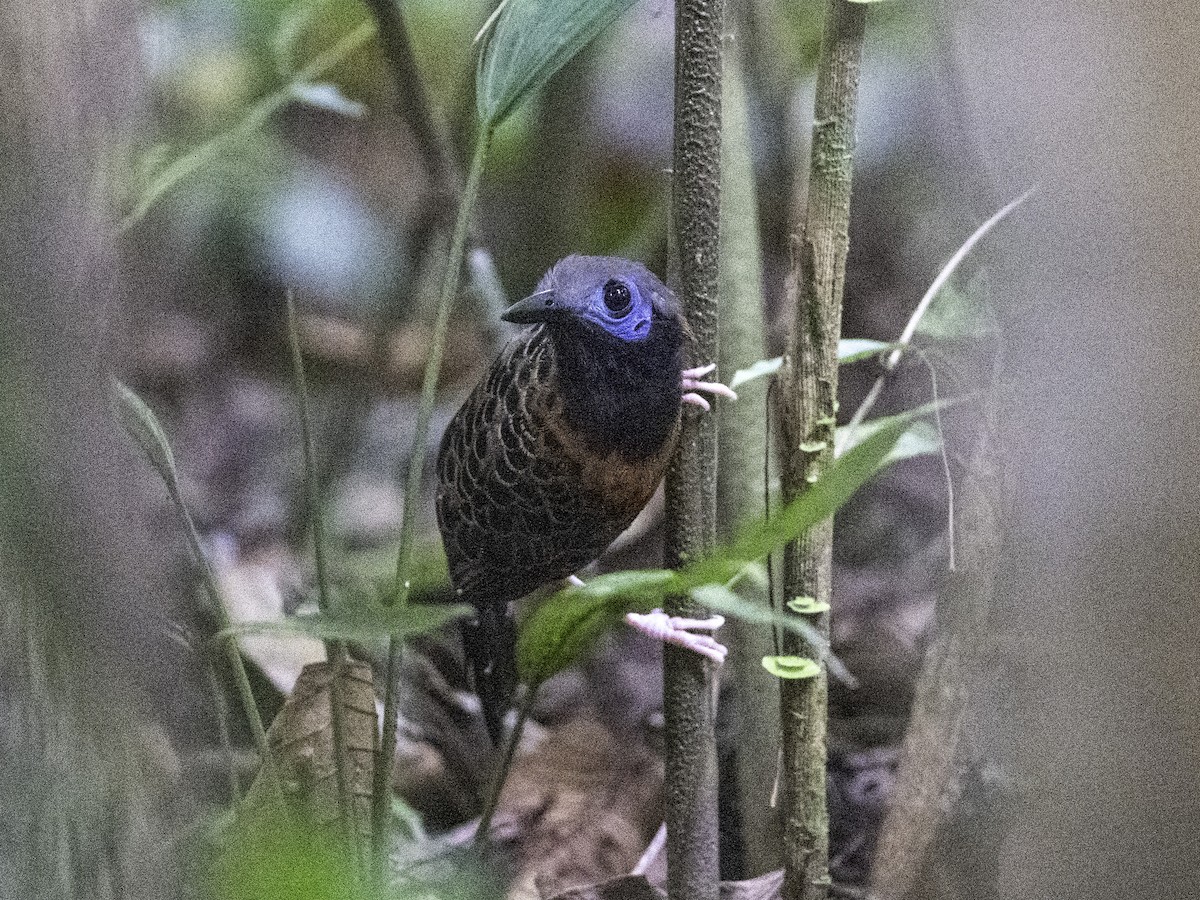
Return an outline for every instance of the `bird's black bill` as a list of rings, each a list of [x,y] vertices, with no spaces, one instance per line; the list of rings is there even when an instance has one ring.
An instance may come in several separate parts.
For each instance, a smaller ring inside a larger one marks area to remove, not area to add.
[[[531,324],[561,320],[570,316],[570,311],[562,305],[553,291],[540,291],[519,301],[508,308],[501,318],[506,321],[517,324]]]

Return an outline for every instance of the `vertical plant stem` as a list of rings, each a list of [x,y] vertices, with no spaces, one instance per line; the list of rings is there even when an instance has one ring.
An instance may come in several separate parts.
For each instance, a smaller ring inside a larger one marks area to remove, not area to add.
[[[675,238],[679,261],[679,293],[695,339],[693,363],[717,358],[720,214],[722,0],[678,0],[676,7],[674,150],[672,186]],[[714,672],[702,656],[668,645],[664,651],[664,686],[668,895],[673,900],[714,900],[718,897],[717,764],[714,731]],[[714,543],[716,494],[716,421],[713,415],[687,416],[666,481],[667,564],[677,566],[705,552]],[[671,615],[703,615],[688,597],[669,598],[666,608]]]
[[[733,46],[727,49],[724,62],[721,236],[720,372],[725,379],[738,369],[747,367],[764,356],[761,267],[758,216],[744,88],[739,56]],[[781,821],[778,813],[769,803],[777,769],[776,749],[780,744],[778,680],[761,666],[762,657],[776,653],[769,630],[733,622],[733,651],[728,662],[735,685],[736,716],[739,723],[736,774],[743,865],[747,878],[780,868]],[[719,536],[726,541],[745,522],[765,516],[763,481],[767,439],[763,425],[768,379],[744,384],[738,402],[723,407],[720,419],[717,499]],[[744,600],[768,606],[768,592],[747,578],[736,588]]]
[[[322,506],[322,497],[311,425],[308,393],[302,354],[299,342],[294,300],[290,289],[286,297],[288,337],[293,366],[293,374],[297,396],[307,486],[305,492],[309,502],[309,514],[318,590],[318,604],[321,611],[328,611],[330,604],[326,539]],[[349,748],[346,744],[343,679],[347,654],[345,643],[337,640],[325,641],[326,654],[331,668],[330,695],[330,708],[339,815],[347,847],[360,865],[357,818],[351,791]]]
[[[801,494],[832,461],[836,420],[837,356],[848,244],[852,167],[858,85],[866,6],[846,0],[828,0],[818,67],[807,206],[803,228],[792,237],[792,266],[787,287],[797,303],[787,362],[781,377],[781,475],[784,503]],[[823,900],[828,894],[828,814],[826,803],[827,672],[823,663],[817,678],[781,682],[785,875],[782,895],[785,900]],[[814,528],[784,551],[783,581],[784,601],[807,596],[827,605],[831,596],[832,518]],[[783,652],[821,661],[822,650],[788,631],[783,635]],[[824,639],[829,636],[829,613],[809,617]]]
[[[474,155],[459,208],[441,288],[438,312],[425,372],[405,487],[402,525],[397,560],[396,579],[392,602],[402,604],[408,601],[415,529],[415,511],[418,501],[426,454],[426,445],[451,313],[458,291],[471,215],[477,198],[483,169],[491,139],[491,130],[485,126],[478,136]],[[385,833],[391,793],[399,709],[397,679],[402,647],[401,639],[394,637],[389,641],[388,658],[385,673],[385,697],[380,756],[376,763],[373,793],[372,827],[376,881],[381,885],[385,871]]]
[[[230,803],[236,806],[241,800],[240,780],[229,727],[229,712],[226,698],[215,668],[208,658],[203,660],[202,666],[208,689],[211,695],[221,751],[225,758],[230,792]]]
[[[233,627],[233,619],[216,575],[204,551],[198,530],[182,497],[177,479],[172,473],[165,481],[169,496],[182,521],[190,552],[217,617],[218,631],[225,631]],[[251,733],[252,738],[264,769],[273,769],[265,727],[253,693],[246,667],[238,649],[236,638],[231,636],[221,642]]]
[[[327,427],[317,470],[329,485],[351,464],[379,386],[387,382],[391,330],[402,317],[408,300],[413,296],[417,274],[432,245],[447,227],[462,182],[453,147],[436,119],[425,84],[416,61],[399,0],[364,0],[374,19],[380,48],[391,73],[396,93],[395,108],[402,123],[401,128],[412,134],[429,184],[422,196],[410,233],[408,274],[388,301],[380,304],[372,318],[373,336],[364,385],[340,404],[335,418]],[[300,522],[290,521],[289,534],[301,532]]]

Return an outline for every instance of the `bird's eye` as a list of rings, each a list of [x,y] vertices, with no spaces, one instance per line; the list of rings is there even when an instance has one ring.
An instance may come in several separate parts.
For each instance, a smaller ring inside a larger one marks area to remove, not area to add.
[[[608,281],[603,287],[603,299],[606,307],[614,316],[621,317],[629,313],[632,307],[632,299],[629,287],[621,281],[614,279]]]

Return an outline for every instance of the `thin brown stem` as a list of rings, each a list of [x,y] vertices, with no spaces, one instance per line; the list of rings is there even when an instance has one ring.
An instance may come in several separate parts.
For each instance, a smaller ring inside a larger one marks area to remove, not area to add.
[[[406,25],[395,0],[363,0],[375,19],[380,44],[386,61],[392,72],[397,96],[396,107],[399,114],[411,129],[426,172],[438,197],[431,207],[443,210],[441,218],[445,220],[453,206],[451,201],[459,195],[460,178],[450,145],[435,121],[428,94],[414,57]]]
[[[836,420],[837,356],[849,232],[851,182],[860,61],[867,7],[847,0],[828,0],[818,71],[806,213],[803,225],[792,237],[793,264],[788,283],[789,292],[797,301],[787,363],[781,377],[781,479],[785,504],[800,494],[832,463]],[[782,895],[786,900],[824,900],[828,893],[828,811],[826,805],[827,674],[823,663],[817,678],[782,681],[783,772],[785,877]],[[812,597],[827,610],[831,593],[832,519],[815,527],[783,552],[783,598]],[[783,652],[822,661],[823,649],[789,631],[782,636]],[[824,642],[828,643],[829,613],[808,616]]]
[[[318,591],[318,606],[323,611],[329,611],[331,600],[322,500],[311,422],[309,399],[302,354],[299,343],[294,298],[289,290],[286,299],[289,348],[291,353],[301,431],[309,518],[312,536]],[[356,853],[355,862],[359,864],[357,835],[358,831],[350,780],[351,765],[344,718],[345,709],[344,676],[347,651],[344,641],[325,641],[326,655],[331,667],[330,696],[330,711],[339,814],[346,846]]]
[[[675,240],[679,261],[679,292],[695,341],[693,363],[717,359],[718,321],[720,211],[722,0],[681,0],[676,5],[676,36],[673,192]],[[698,655],[669,645],[664,652],[664,685],[668,894],[671,900],[714,900],[718,897],[717,766],[714,732],[714,674],[709,663]],[[715,540],[717,420],[711,416],[687,416],[666,483],[667,563],[677,566],[698,557],[712,546]],[[703,615],[688,596],[668,599],[667,608],[672,615]]]

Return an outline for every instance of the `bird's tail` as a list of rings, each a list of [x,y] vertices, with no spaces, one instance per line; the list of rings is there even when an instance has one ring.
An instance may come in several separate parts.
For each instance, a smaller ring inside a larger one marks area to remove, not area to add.
[[[469,620],[462,626],[465,654],[472,676],[475,691],[480,698],[486,726],[493,745],[499,744],[503,729],[503,719],[509,708],[517,681],[515,651],[516,633],[515,621],[507,604],[485,603],[476,606],[477,614],[475,620]]]

